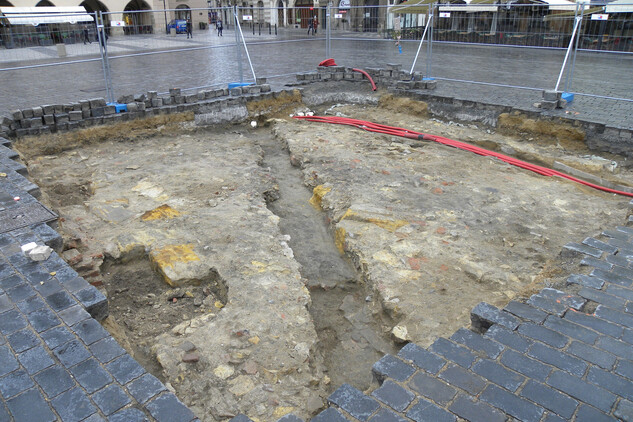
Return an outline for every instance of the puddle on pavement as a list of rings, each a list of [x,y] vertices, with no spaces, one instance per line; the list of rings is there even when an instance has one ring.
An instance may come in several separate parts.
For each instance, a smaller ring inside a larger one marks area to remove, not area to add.
[[[283,234],[290,236],[288,243],[294,252],[295,258],[301,265],[300,272],[311,294],[310,310],[319,339],[319,350],[323,357],[333,387],[346,382],[364,391],[370,387],[372,380],[371,366],[386,353],[397,353],[397,348],[382,330],[381,318],[387,318],[368,292],[352,264],[339,254],[328,228],[327,216],[309,203],[311,192],[303,183],[303,172],[291,165],[288,152],[284,148],[282,141],[268,138],[260,141],[260,146],[264,152],[263,168],[268,168],[278,184],[278,198],[268,202],[268,208],[280,218],[279,226]]]

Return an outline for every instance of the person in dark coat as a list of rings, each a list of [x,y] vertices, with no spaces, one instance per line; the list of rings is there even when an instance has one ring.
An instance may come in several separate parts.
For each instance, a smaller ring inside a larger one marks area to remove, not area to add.
[[[314,36],[314,20],[312,19],[310,19],[308,23],[308,29],[307,34],[309,35],[311,30]]]
[[[87,27],[85,25],[83,28],[83,43],[84,45],[87,43],[91,44],[91,42],[89,38],[89,32]]]
[[[216,23],[216,28],[218,32],[218,36],[223,36],[222,34],[223,28],[223,24],[221,19],[219,19]]]
[[[186,24],[187,38],[193,38],[192,31],[192,25],[191,18],[188,18]]]

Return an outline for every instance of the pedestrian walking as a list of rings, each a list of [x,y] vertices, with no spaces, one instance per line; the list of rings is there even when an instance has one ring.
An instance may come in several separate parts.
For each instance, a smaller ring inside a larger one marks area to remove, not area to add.
[[[99,30],[101,43],[103,48],[106,49],[107,47],[107,43],[108,37],[107,32],[100,28]]]
[[[318,24],[317,16],[315,15],[313,19],[313,34],[315,35],[317,34]]]
[[[313,35],[314,34],[314,30],[313,19],[309,19],[308,25],[308,29],[307,34],[309,35],[312,30]]]
[[[192,31],[192,25],[191,18],[188,18],[186,23],[187,39],[191,38],[189,37],[193,38]]]
[[[220,18],[217,22],[216,20],[216,28],[218,32],[218,36],[223,36],[222,34],[223,28],[223,24],[221,19]]]
[[[87,26],[84,26],[83,29],[83,43],[84,45],[87,43],[91,44],[91,42],[89,38],[89,32]]]

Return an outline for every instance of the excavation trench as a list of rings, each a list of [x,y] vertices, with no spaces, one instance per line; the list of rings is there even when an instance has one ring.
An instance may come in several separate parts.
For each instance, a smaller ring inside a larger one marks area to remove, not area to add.
[[[310,291],[311,301],[310,311],[319,339],[318,351],[322,356],[333,386],[349,383],[362,390],[368,389],[372,381],[371,365],[385,354],[397,352],[397,347],[384,335],[383,320],[387,317],[376,302],[351,263],[339,253],[328,225],[327,214],[310,204],[312,193],[303,183],[304,177],[301,169],[292,166],[288,152],[281,139],[267,138],[259,141],[264,153],[263,167],[268,167],[278,187],[278,196],[268,201],[268,208],[280,218],[279,225],[282,232],[289,237],[288,243],[294,253],[294,257],[301,265],[300,271],[304,282]]]

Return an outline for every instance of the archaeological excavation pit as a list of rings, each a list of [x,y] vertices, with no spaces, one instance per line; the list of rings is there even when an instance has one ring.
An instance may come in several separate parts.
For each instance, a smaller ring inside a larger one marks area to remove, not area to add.
[[[164,116],[59,135],[25,138],[15,143],[46,202],[59,214],[67,261],[86,279],[107,293],[111,314],[103,325],[150,371],[170,385],[201,420],[225,420],[241,412],[260,420],[275,420],[290,412],[307,419],[323,408],[328,394],[345,381],[364,391],[377,387],[371,378],[371,365],[385,353],[394,353],[408,341],[424,346],[469,324],[469,312],[481,300],[499,306],[549,285],[559,286],[571,270],[569,261],[559,254],[564,244],[618,225],[626,215],[628,199],[557,178],[544,177],[497,160],[430,142],[365,132],[355,128],[296,120],[288,115],[310,110],[316,114],[345,116],[440,135],[478,145],[547,166],[559,163],[586,171],[620,185],[633,186],[633,174],[623,157],[590,152],[576,130],[565,126],[537,133],[517,124],[519,116],[505,116],[509,134],[488,127],[431,118],[423,103],[380,93],[366,105],[330,102],[310,106],[297,102],[274,115],[259,114],[257,127],[245,124],[199,127],[188,114]]]

